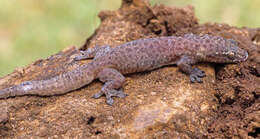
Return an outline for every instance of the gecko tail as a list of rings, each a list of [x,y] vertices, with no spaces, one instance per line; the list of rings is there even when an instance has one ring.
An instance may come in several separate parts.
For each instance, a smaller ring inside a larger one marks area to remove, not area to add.
[[[9,93],[8,89],[4,89],[0,90],[0,98],[5,98],[9,97],[10,91]]]
[[[8,98],[14,96],[20,96],[25,95],[29,90],[29,93],[32,88],[33,90],[32,85],[32,83],[30,82],[24,82],[18,85],[11,86],[11,87],[0,90],[0,99],[3,98]]]
[[[17,96],[33,95],[42,96],[50,96],[64,94],[84,86],[90,83],[95,79],[95,75],[91,69],[89,65],[86,69],[79,68],[75,70],[59,75],[49,79],[43,80],[34,80],[22,82],[21,84],[16,85],[0,90],[0,99],[12,97]]]
[[[13,96],[12,93],[13,95],[13,91],[11,90],[15,90],[13,89],[17,87],[15,86],[11,86],[13,87],[7,88],[0,90],[0,99],[5,98],[7,98]],[[20,93],[15,93],[18,94]]]

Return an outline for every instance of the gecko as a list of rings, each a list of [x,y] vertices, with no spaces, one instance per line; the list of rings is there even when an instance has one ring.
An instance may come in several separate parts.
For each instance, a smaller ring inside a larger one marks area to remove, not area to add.
[[[71,71],[58,75],[49,79],[26,81],[14,86],[0,90],[0,98],[8,98],[12,96],[37,95],[40,96],[49,96],[67,93],[91,83],[93,80],[98,79],[104,83],[100,91],[93,95],[93,98],[99,98],[104,95],[106,98],[106,103],[110,105],[114,103],[113,97],[123,98],[127,96],[122,89],[125,79],[124,75],[126,74],[149,71],[168,65],[177,65],[179,69],[188,75],[192,83],[199,82],[197,83],[202,83],[202,78],[206,76],[205,72],[201,69],[192,67],[194,64],[202,62],[219,63],[237,63],[245,61],[248,57],[248,52],[238,47],[238,43],[234,40],[206,34],[202,35],[197,35],[191,33],[181,36],[168,36],[135,40],[118,46],[113,48],[109,46],[98,46],[81,51],[72,60],[78,61],[92,58],[91,62],[87,64],[84,64]]]

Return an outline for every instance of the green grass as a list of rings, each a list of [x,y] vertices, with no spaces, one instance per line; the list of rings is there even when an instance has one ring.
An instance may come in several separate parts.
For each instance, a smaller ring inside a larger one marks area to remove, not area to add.
[[[1,0],[0,3],[1,6],[0,11],[0,77],[12,72],[14,68],[24,66],[40,58],[45,58],[61,50],[66,47],[74,45],[78,46],[82,45],[87,37],[91,35],[98,26],[100,22],[97,16],[100,10],[109,9],[114,10],[120,7],[121,0],[79,0],[75,1],[67,0],[60,1],[48,0],[41,1],[33,0],[19,1],[21,0]],[[260,27],[260,11],[258,7],[260,4],[260,0],[180,0],[151,0],[151,4],[162,3],[169,5],[175,5],[182,6],[189,4],[195,6],[196,15],[199,17],[201,23],[208,22],[213,22],[226,23],[237,26]]]
[[[194,6],[196,15],[200,18],[200,23],[210,22],[225,23],[236,26],[240,27],[244,26],[251,27],[260,27],[260,16],[258,16],[260,13],[259,4],[260,6],[260,1],[258,0],[152,0],[153,3],[165,3],[169,5],[173,5],[182,6],[189,4]]]

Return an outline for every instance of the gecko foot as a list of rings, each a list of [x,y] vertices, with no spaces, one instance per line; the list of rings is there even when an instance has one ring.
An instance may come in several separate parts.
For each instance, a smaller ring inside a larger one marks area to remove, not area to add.
[[[112,105],[114,101],[112,98],[112,97],[116,97],[123,98],[127,96],[127,94],[126,94],[121,90],[117,90],[113,89],[111,90],[106,93],[102,91],[101,91],[92,96],[92,97],[96,99],[101,97],[101,96],[105,95],[107,100],[106,99],[106,103],[109,105]]]
[[[190,80],[192,83],[199,82],[197,83],[202,83],[201,77],[202,78],[206,76],[205,72],[197,68],[194,68],[191,73],[190,76]]]

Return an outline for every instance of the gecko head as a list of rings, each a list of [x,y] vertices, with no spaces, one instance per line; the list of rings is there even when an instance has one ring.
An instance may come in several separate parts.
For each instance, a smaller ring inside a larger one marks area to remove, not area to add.
[[[238,43],[235,41],[231,39],[223,39],[217,42],[217,47],[214,47],[211,52],[207,55],[207,59],[208,58],[210,62],[223,63],[237,63],[242,62],[247,60],[248,56],[248,52],[238,47]]]

